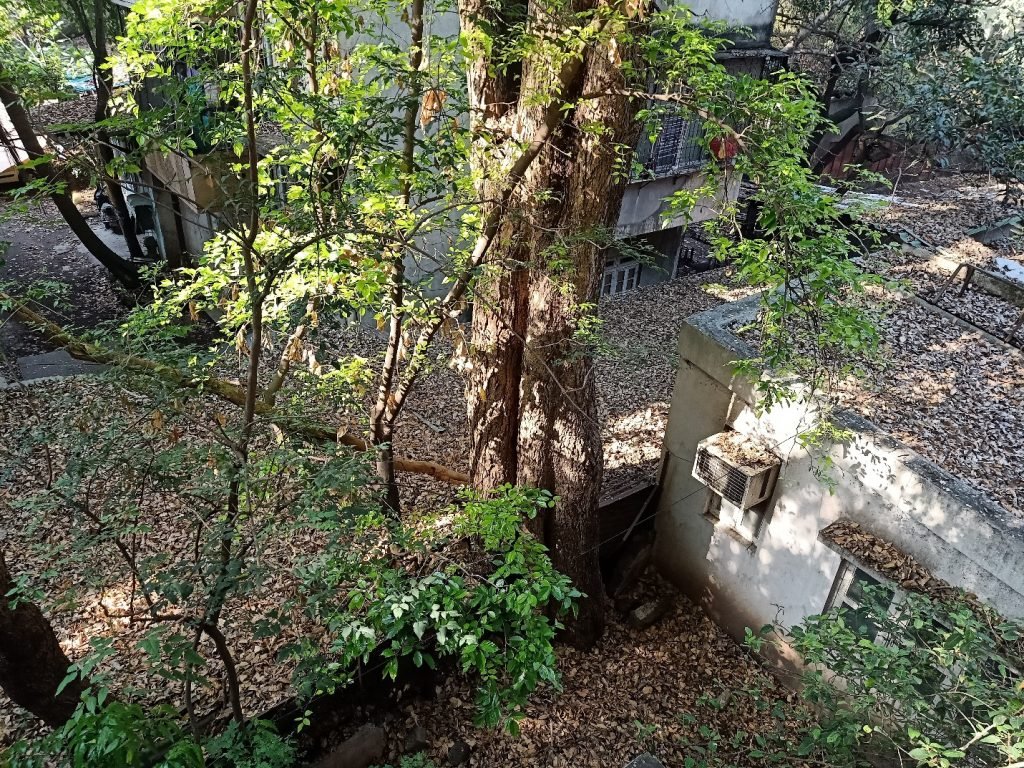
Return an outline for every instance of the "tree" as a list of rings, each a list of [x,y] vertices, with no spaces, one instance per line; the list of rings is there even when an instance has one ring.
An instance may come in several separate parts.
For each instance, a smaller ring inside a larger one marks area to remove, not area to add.
[[[407,155],[395,164],[393,138],[408,130],[408,111],[396,112],[379,67],[410,76],[410,60],[396,46],[370,42],[351,54],[361,68],[347,114],[320,92],[292,88],[296,79],[306,76],[320,88],[344,87],[338,60],[319,62],[319,42],[310,57],[292,58],[285,41],[312,34],[283,23],[261,28],[258,0],[240,5],[164,3],[160,12],[135,19],[138,49],[123,44],[132,73],[144,78],[163,69],[148,47],[173,39],[176,53],[207,79],[228,60],[233,64],[223,112],[204,139],[236,158],[226,178],[235,182],[225,225],[196,268],[168,278],[150,304],[137,310],[117,335],[86,344],[15,303],[13,308],[73,351],[112,363],[119,379],[141,395],[144,412],[78,402],[72,412],[93,426],[38,436],[42,447],[60,442],[68,459],[25,505],[27,513],[70,534],[49,555],[51,562],[80,563],[103,553],[118,566],[90,574],[98,584],[129,584],[125,618],[151,628],[142,643],[154,673],[180,689],[191,734],[161,736],[194,747],[208,742],[199,692],[220,682],[237,728],[247,714],[234,648],[307,613],[322,644],[301,644],[290,651],[304,664],[296,687],[307,696],[342,687],[380,658],[433,664],[439,656],[457,657],[466,671],[481,675],[483,721],[514,723],[515,710],[538,685],[556,683],[552,645],[558,616],[570,610],[578,594],[552,566],[544,549],[520,530],[523,520],[549,504],[548,496],[510,489],[487,500],[470,498],[449,512],[453,527],[423,541],[416,528],[379,513],[376,502],[389,490],[367,484],[365,457],[351,451],[343,429],[310,427],[310,414],[364,410],[362,398],[376,378],[357,360],[341,360],[333,371],[320,371],[313,352],[302,354],[323,313],[327,320],[372,306],[387,318],[396,260],[436,214],[390,208],[451,183],[435,172],[449,152],[447,136],[426,144],[432,153],[413,174]],[[137,744],[122,731],[142,704],[121,698],[107,707],[101,687],[91,706],[40,748],[77,754],[93,743]],[[271,553],[299,531],[321,545],[295,562],[302,592],[260,615],[245,609],[246,601],[263,586]],[[219,307],[221,333],[209,347],[181,347],[183,308]],[[435,334],[456,299],[420,300],[418,284],[410,280],[400,308]],[[191,130],[148,134],[155,121],[139,120],[140,149],[195,147]],[[268,156],[256,138],[268,113],[296,138]],[[188,510],[183,538],[159,532],[161,498]],[[404,556],[434,557],[439,550],[452,560],[427,580],[408,570]],[[348,162],[377,161],[347,188],[336,150],[349,144]],[[273,165],[296,166],[284,203],[269,175]],[[422,351],[404,366],[394,384],[406,387],[428,361]],[[353,18],[345,12],[340,19],[319,17],[317,34],[335,37]],[[89,662],[95,672],[115,650],[99,641]],[[258,53],[265,42],[283,57],[273,70]],[[109,472],[118,476],[116,485],[96,495],[89,489]],[[167,712],[142,709],[155,725],[167,722]],[[223,355],[226,339],[240,350],[234,364]],[[206,23],[200,31],[181,21],[202,15]],[[195,82],[168,82],[168,91],[189,89]],[[211,395],[238,406],[226,413]],[[346,122],[366,109],[372,118]],[[233,373],[240,385],[216,377]],[[198,106],[183,97],[182,111]],[[277,366],[265,365],[273,349]]]
[[[745,149],[740,158],[709,166],[702,195],[713,195],[736,174],[752,175],[786,200],[785,185],[809,186],[797,164],[816,118],[798,79],[784,75],[765,82],[728,76],[713,57],[722,42],[693,26],[689,14],[671,10],[648,18],[642,7],[566,4],[524,21],[519,9],[461,8],[464,36],[424,35],[423,15],[436,11],[413,4],[406,15],[408,36],[357,34],[380,9],[259,0],[248,41],[266,53],[257,56],[240,44],[236,4],[224,0],[152,1],[145,14],[132,14],[119,48],[131,83],[161,96],[149,110],[125,103],[123,117],[136,139],[138,164],[155,152],[212,170],[222,192],[221,229],[193,269],[179,270],[161,285],[154,302],[127,323],[115,351],[73,344],[78,352],[160,374],[168,384],[214,393],[242,408],[241,424],[264,418],[293,435],[372,449],[388,510],[398,513],[397,468],[403,466],[458,482],[460,473],[396,457],[396,425],[421,376],[438,362],[434,341],[441,333],[465,343],[456,321],[467,299],[475,303],[468,397],[474,420],[477,489],[486,492],[512,481],[550,491],[562,500],[533,527],[560,566],[589,596],[576,627],[579,643],[591,643],[600,632],[603,598],[597,566],[597,508],[601,463],[592,363],[597,283],[637,131],[671,113],[704,119],[708,144],[724,137]],[[350,317],[373,317],[388,336],[377,360],[336,354],[331,334]],[[177,340],[183,310],[194,316],[206,308],[218,316],[215,344],[183,358]],[[232,475],[242,474],[249,437],[233,440]],[[236,385],[227,384],[223,344],[237,348]],[[856,270],[832,270],[838,281],[858,280]],[[685,212],[695,201],[681,194],[673,204]],[[793,265],[813,266],[815,251],[809,251]],[[664,87],[648,91],[654,66]],[[260,363],[273,354],[276,367]]]
[[[464,3],[460,8],[464,28],[476,45],[469,77],[471,105],[479,133],[496,138],[493,147],[472,157],[481,195],[501,216],[474,298],[471,370],[466,391],[472,428],[474,485],[482,490],[508,481],[542,487],[558,495],[560,502],[538,526],[537,533],[553,550],[556,562],[590,597],[573,629],[573,641],[588,646],[600,635],[603,615],[602,589],[597,561],[599,523],[597,513],[602,465],[601,430],[596,405],[592,348],[599,284],[608,250],[615,245],[614,227],[636,140],[642,129],[656,135],[662,117],[674,114],[705,121],[705,146],[727,141],[740,156],[709,165],[699,189],[679,192],[666,202],[675,214],[686,217],[701,197],[714,199],[731,180],[746,175],[761,185],[757,200],[780,217],[768,226],[773,243],[758,238],[738,247],[723,244],[755,285],[763,286],[768,317],[806,311],[829,328],[837,318],[821,312],[861,278],[847,258],[855,244],[843,234],[832,201],[823,200],[799,165],[817,121],[800,81],[783,75],[763,81],[729,76],[713,57],[724,41],[693,25],[689,14],[670,10],[650,15],[642,4],[571,4],[526,10],[513,3],[497,6]],[[819,288],[819,302],[774,302],[775,287],[834,260],[836,282]],[[509,147],[538,145],[538,155],[510,200],[494,194],[488,180],[501,177]],[[807,240],[806,231],[817,227],[836,239]],[[793,234],[775,225],[791,213]],[[790,246],[798,241],[810,243],[800,258]],[[727,219],[736,212],[723,200],[720,211]],[[800,345],[787,335],[780,348],[793,349]]]
[[[96,259],[127,287],[136,287],[140,284],[136,267],[112,251],[89,226],[73,202],[66,182],[61,178],[60,173],[52,164],[50,155],[44,150],[34,129],[24,104],[13,83],[8,80],[5,66],[0,63],[0,95],[21,145],[28,153],[32,166],[42,185],[41,190],[51,198],[63,218],[75,235]]]
[[[852,140],[893,134],[924,143],[945,155],[961,152],[1001,174],[1006,174],[1005,154],[1019,153],[1019,110],[1011,115],[1007,110],[1018,87],[1006,77],[1019,58],[1019,34],[1012,21],[999,20],[998,5],[989,1],[911,0],[895,3],[872,0],[790,0],[779,9],[779,32],[782,44],[795,66],[815,81],[823,116],[838,124],[855,118],[855,125],[824,153],[817,151],[827,132],[820,129],[811,153],[820,170]],[[993,156],[997,146],[1002,148],[1002,158]]]
[[[30,712],[51,727],[59,727],[69,719],[78,705],[84,686],[80,678],[67,680],[71,663],[62,649],[51,626],[39,608],[19,594],[18,584],[8,569],[4,551],[0,550],[0,654],[0,688],[17,704]]]
[[[96,103],[94,118],[97,127],[94,138],[98,163],[97,175],[101,178],[110,200],[132,259],[139,261],[143,260],[144,255],[135,232],[135,224],[130,215],[126,201],[114,167],[114,153],[109,130],[106,126],[110,118],[110,104],[114,91],[114,73],[107,42],[108,30],[111,21],[108,11],[112,4],[103,0],[94,0],[91,14],[87,13],[83,0],[67,0],[76,21],[81,28],[92,54],[92,68],[96,89]]]
[[[538,535],[552,550],[559,565],[590,598],[573,626],[574,640],[588,646],[600,636],[603,626],[603,591],[598,563],[599,526],[596,514],[603,463],[602,440],[596,401],[593,358],[576,340],[577,331],[596,302],[610,228],[614,226],[625,181],[623,149],[635,141],[639,130],[621,61],[616,65],[616,28],[627,51],[640,20],[630,21],[620,6],[605,9],[611,18],[603,18],[597,2],[534,10],[526,16],[524,37],[537,44],[536,54],[524,56],[518,78],[506,56],[519,42],[509,36],[525,8],[515,2],[495,7],[469,1],[459,5],[463,26],[477,43],[469,75],[471,109],[480,132],[491,136],[509,129],[509,143],[541,144],[536,158],[522,176],[523,182],[501,211],[502,221],[490,245],[485,268],[492,272],[474,292],[472,367],[467,389],[473,448],[474,487],[485,490],[510,482],[544,488],[560,495],[560,502],[537,526]],[[495,177],[493,155],[475,158],[482,180],[480,197],[487,199]],[[590,38],[582,52],[566,44],[577,35]],[[558,77],[550,81],[553,57]]]
[[[95,258],[127,287],[138,287],[138,276],[136,266],[115,253],[92,231],[71,199],[68,188],[71,171],[55,157],[53,147],[48,151],[42,146],[28,111],[29,104],[61,93],[66,85],[58,32],[62,19],[61,9],[45,1],[36,3],[18,3],[0,27],[0,53],[4,54],[0,75],[0,95],[14,127],[17,140],[30,157],[30,169],[38,179],[28,187],[30,194],[49,195],[72,231]],[[106,3],[97,3],[96,29],[88,37],[91,44],[99,43],[94,60],[99,87],[97,119],[105,118],[113,72],[101,66],[106,59],[105,40],[107,18],[103,14]],[[123,228],[132,256],[139,257],[141,253],[132,227]],[[120,204],[117,215],[128,217],[119,186],[111,199]],[[111,152],[108,144],[101,152]]]

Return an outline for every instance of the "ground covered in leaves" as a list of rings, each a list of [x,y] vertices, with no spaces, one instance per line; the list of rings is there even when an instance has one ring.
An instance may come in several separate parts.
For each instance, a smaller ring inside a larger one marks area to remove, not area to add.
[[[732,766],[759,765],[747,756],[754,734],[773,733],[777,738],[795,737],[794,698],[749,655],[681,595],[670,613],[657,626],[637,631],[615,618],[595,650],[585,653],[563,648],[558,655],[565,689],[560,694],[550,690],[536,696],[525,713],[520,736],[471,728],[473,691],[465,681],[452,677],[441,686],[434,701],[408,706],[389,735],[392,760],[402,751],[407,734],[417,726],[426,728],[429,754],[442,766],[452,744],[459,738],[471,746],[470,765],[483,767],[618,768],[643,751],[650,751],[670,766],[683,766],[686,756],[699,756],[693,747],[707,745],[709,730],[721,735],[720,755]],[[736,747],[726,743],[736,737]]]
[[[997,258],[1024,265],[1024,237],[1020,232],[984,245],[968,233],[1023,215],[1024,211],[1001,203],[1001,185],[985,176],[953,176],[918,182],[897,190],[894,198],[867,217],[893,234],[911,235],[912,243],[873,255],[867,267],[898,283],[900,290],[884,290],[879,297],[885,313],[880,324],[884,354],[867,366],[867,377],[847,384],[844,403],[954,475],[972,484],[1010,511],[1024,516],[1024,357],[1019,349],[999,338],[1023,309],[974,287],[958,298],[959,281],[939,300],[938,293],[961,262],[992,270]],[[931,301],[950,314],[936,312]]]
[[[26,209],[0,195],[0,287],[10,283],[19,294],[46,283],[48,297],[41,306],[54,321],[72,328],[90,329],[123,316],[127,310],[116,282],[105,268],[86,253],[67,227],[49,199],[34,203]],[[49,351],[54,347],[15,318],[0,317],[0,378],[10,380],[19,378],[16,363],[17,357]],[[76,193],[76,200],[87,215],[95,214],[90,194]]]
[[[884,349],[879,359],[867,367],[867,377],[849,382],[842,397],[845,404],[955,476],[970,483],[1010,511],[1024,516],[1024,354],[940,315],[902,295],[889,294],[881,327]]]
[[[432,695],[382,719],[393,755],[405,747],[409,731],[418,724],[426,728],[428,751],[442,759],[457,739],[471,746],[470,766],[601,766],[623,764],[640,751],[650,750],[675,763],[710,737],[697,730],[702,725],[735,739],[736,765],[743,765],[752,734],[785,722],[790,700],[758,663],[682,597],[677,597],[668,617],[654,627],[636,631],[614,613],[605,639],[589,654],[562,647],[558,653],[566,691],[543,690],[527,709],[520,737],[472,727],[474,692],[469,682],[455,675],[444,678]],[[125,614],[133,601],[129,582],[98,589],[99,575],[118,573],[116,554],[91,555],[55,572],[47,552],[67,539],[72,527],[92,525],[88,515],[69,510],[63,523],[32,526],[33,514],[19,503],[48,484],[66,458],[57,446],[39,447],[25,455],[16,439],[0,449],[0,465],[5,469],[0,488],[0,531],[16,574],[34,573],[46,583],[48,615],[72,661],[82,657],[94,639],[110,637],[118,654],[108,662],[113,690],[146,690],[151,701],[182,707],[181,689],[154,676],[140,645],[150,626],[144,621],[133,621]],[[225,613],[223,626],[238,656],[238,669],[247,715],[258,715],[288,697],[291,667],[275,659],[281,646],[309,628],[295,623],[276,638],[255,639],[251,621],[296,593],[290,570],[295,558],[320,546],[315,537],[293,536],[259,553],[264,572],[275,574]],[[103,419],[95,410],[122,409],[136,415],[149,431],[164,427],[153,422],[151,402],[114,384],[89,376],[0,391],[0,431],[19,438],[24,430],[59,429],[103,429]],[[190,503],[173,495],[152,494],[145,503],[149,532],[133,545],[185,551],[190,546],[182,535]],[[38,734],[38,726],[7,702],[0,702],[2,741]],[[198,691],[201,712],[223,705],[219,681]],[[666,587],[645,586],[634,602]],[[103,478],[97,479],[96,493],[103,493]],[[756,689],[757,698],[743,694]]]
[[[637,632],[616,618],[594,654],[560,651],[566,692],[540,694],[527,711],[521,738],[471,729],[473,693],[458,676],[444,681],[433,700],[412,705],[388,726],[393,755],[416,724],[427,728],[429,752],[440,759],[457,738],[472,746],[471,765],[615,766],[647,748],[671,763],[680,763],[702,739],[700,724],[727,733],[755,733],[787,722],[786,710],[756,710],[751,698],[734,693],[757,687],[769,693],[760,700],[787,706],[785,697],[757,664],[682,597],[668,618],[653,628]],[[978,332],[937,316],[908,298],[894,295],[882,328],[887,351],[868,380],[848,391],[850,405],[933,461],[984,490],[1009,509],[1024,515],[1024,455],[1024,367],[1019,354]],[[687,316],[738,297],[725,269],[636,290],[601,303],[607,348],[597,361],[601,415],[605,437],[605,498],[638,484],[655,481],[675,373],[677,332]],[[32,530],[16,503],[45,480],[62,457],[45,451],[22,457],[10,437],[32,424],[54,424],[65,414],[47,411],[62,401],[112,403],[148,412],[129,392],[104,390],[106,384],[80,379],[0,392],[0,434],[5,436],[0,468],[18,470],[0,479],[0,531],[16,573],[47,573],[50,565],[36,553],[39,539],[60,538],[62,529]],[[952,249],[952,258],[987,265],[995,253],[1019,260],[1019,246],[1012,241],[986,248],[963,236],[966,229],[1002,219],[1008,211],[994,202],[996,191],[959,181],[951,185],[897,190],[908,205],[890,206],[877,215],[895,231],[913,232],[925,250],[903,250],[878,267],[888,276],[904,280],[916,291],[925,292],[943,278],[942,264],[934,260],[935,250]],[[80,657],[92,637],[113,636],[120,652],[115,670],[121,685],[148,689],[169,703],[180,706],[179,696],[149,677],[137,645],[146,629],[125,619],[126,590],[92,591],[84,570],[50,575],[59,591],[49,608],[53,623],[70,656]],[[466,470],[466,420],[461,376],[448,366],[444,348],[404,413],[395,444],[399,454]],[[252,606],[225,615],[225,624],[239,640],[239,672],[249,715],[264,711],[287,696],[290,669],[274,660],[282,639],[258,641],[247,636],[246,613],[258,614],[294,591],[287,576],[293,555],[317,546],[312,539],[294,539],[265,555],[282,578],[259,587]],[[37,274],[58,278],[68,270],[81,275],[82,255],[56,239],[59,225],[42,213],[5,237],[18,243],[22,256],[8,267],[7,277],[20,281]],[[377,358],[384,346],[376,331],[355,325],[329,342],[333,352]],[[403,501],[413,508],[435,507],[450,498],[451,488],[420,477],[403,482]],[[173,542],[181,501],[166,497],[152,508],[160,542]],[[105,298],[104,276],[99,272],[79,285],[78,293],[97,296],[96,322],[117,315],[119,302]],[[34,727],[6,703],[0,703],[0,725],[7,740]],[[985,319],[999,319],[994,309],[977,304]],[[215,687],[203,694],[214,705],[220,693]],[[232,378],[232,362],[225,357],[225,375]]]

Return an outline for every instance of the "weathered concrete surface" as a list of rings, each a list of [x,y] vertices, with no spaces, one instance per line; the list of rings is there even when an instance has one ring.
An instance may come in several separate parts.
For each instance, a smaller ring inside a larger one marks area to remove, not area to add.
[[[777,0],[689,0],[685,5],[702,20],[723,20],[732,28],[743,28],[743,34],[736,36],[738,45],[767,45],[770,41],[776,12]]]
[[[631,760],[625,768],[665,768],[663,764],[655,757],[648,753],[644,753]]]
[[[972,591],[1008,616],[1024,617],[1024,521],[854,413],[842,412],[837,421],[854,435],[848,443],[831,445],[833,492],[813,473],[817,465],[796,437],[814,423],[814,405],[804,401],[756,415],[756,395],[748,382],[735,378],[731,362],[753,353],[731,330],[755,311],[757,297],[698,314],[680,332],[679,367],[665,441],[665,470],[657,521],[656,565],[663,574],[701,604],[734,636],[741,637],[745,627],[759,627],[777,620],[788,626],[824,609],[842,559],[819,539],[819,531],[840,518],[851,519],[914,557],[937,577]],[[742,541],[724,523],[704,514],[710,492],[690,475],[698,441],[728,427],[767,438],[784,461],[782,474],[755,541]]]
[[[16,361],[21,380],[27,382],[39,379],[55,378],[85,374],[98,373],[104,370],[106,366],[79,360],[74,358],[64,350],[57,350],[50,352],[20,357]]]

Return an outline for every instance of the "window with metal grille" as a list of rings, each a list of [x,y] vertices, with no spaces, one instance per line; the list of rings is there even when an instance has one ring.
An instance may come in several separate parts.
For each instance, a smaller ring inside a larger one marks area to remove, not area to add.
[[[701,272],[721,265],[714,255],[715,250],[708,236],[701,225],[692,225],[684,229],[679,245],[673,267],[673,277],[686,275],[696,272]]]
[[[843,560],[826,609],[840,607],[847,608],[847,624],[857,633],[874,642],[884,642],[885,638],[869,616],[868,607],[871,601],[880,605],[880,612],[887,612],[895,606],[898,596],[896,590],[886,581],[869,573],[851,562]]]
[[[637,159],[642,166],[656,177],[693,172],[705,164],[710,156],[701,142],[703,135],[703,123],[699,120],[674,115],[662,117],[660,129],[653,145],[645,135],[637,149]]]

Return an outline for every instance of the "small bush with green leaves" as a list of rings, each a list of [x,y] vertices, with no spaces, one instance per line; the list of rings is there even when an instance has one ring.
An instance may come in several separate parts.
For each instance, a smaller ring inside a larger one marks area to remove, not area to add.
[[[434,667],[439,659],[450,658],[479,681],[477,723],[490,726],[502,723],[514,733],[527,697],[541,684],[559,686],[553,645],[560,618],[573,610],[580,593],[553,567],[546,550],[522,525],[556,502],[548,492],[503,486],[486,498],[466,491],[461,505],[451,510],[446,524],[413,526],[383,519],[369,520],[363,529],[365,547],[331,552],[306,564],[301,571],[305,589],[306,610],[329,631],[325,646],[309,640],[290,646],[288,654],[299,661],[299,690],[311,697],[349,682],[358,662],[367,663],[379,651],[383,675],[397,677],[400,659],[409,659],[417,667]],[[401,560],[416,558],[431,566],[420,574],[391,554],[392,550],[404,553]]]
[[[169,707],[149,707],[107,700],[103,688],[97,693],[87,692],[80,707],[64,726],[34,742],[20,741],[5,755],[4,765],[10,768],[44,768],[58,761],[73,768],[205,768],[212,765],[221,768],[288,768],[295,764],[296,752],[292,742],[278,734],[271,723],[259,720],[244,724],[232,723],[221,733],[201,743],[185,728],[179,713]]]

